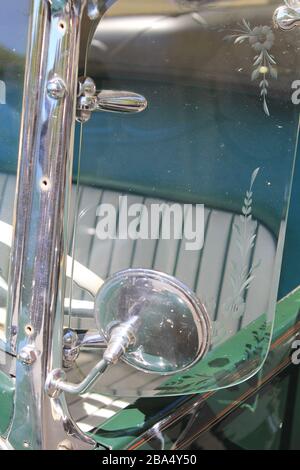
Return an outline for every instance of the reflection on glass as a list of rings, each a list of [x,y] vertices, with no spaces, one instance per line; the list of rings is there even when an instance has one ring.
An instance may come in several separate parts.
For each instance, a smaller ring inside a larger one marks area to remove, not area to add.
[[[213,326],[212,345],[206,357],[184,374],[162,380],[149,382],[138,373],[132,380],[101,384],[102,392],[128,395],[189,393],[219,388],[240,382],[258,370],[268,350],[273,320],[298,127],[298,111],[291,101],[290,83],[297,78],[297,30],[282,32],[273,28],[272,15],[280,1],[268,2],[262,0],[237,2],[118,0],[100,22],[92,41],[87,62],[87,74],[96,81],[97,89],[128,90],[146,96],[148,110],[135,117],[105,113],[94,114],[89,122],[84,123],[78,197],[75,205],[77,216],[74,258],[104,280],[120,270],[131,268],[153,269],[172,275],[189,287],[204,304]],[[92,319],[70,316],[70,326],[86,329],[96,327]],[[72,293],[73,300],[94,300],[77,282]],[[159,206],[159,224],[152,227],[151,208]],[[168,236],[164,229],[169,224],[174,228]],[[124,204],[128,215],[124,231]]]

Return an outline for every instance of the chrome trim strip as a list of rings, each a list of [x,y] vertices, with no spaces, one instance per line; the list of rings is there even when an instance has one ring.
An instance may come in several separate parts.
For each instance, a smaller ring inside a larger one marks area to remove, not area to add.
[[[6,450],[14,450],[8,442],[0,436],[0,449],[1,451]]]
[[[21,129],[13,244],[10,271],[9,311],[11,316],[10,333],[17,327],[17,336],[11,336],[11,351],[17,354],[15,409],[7,441],[16,449],[59,449],[62,442],[72,449],[94,449],[94,441],[82,433],[69,416],[63,394],[57,399],[50,399],[44,391],[45,378],[51,370],[62,366],[63,299],[65,282],[67,209],[71,183],[77,83],[81,17],[86,0],[65,0],[57,2],[46,0],[33,0],[28,45]]]
[[[10,354],[3,348],[2,351],[0,348],[0,372],[2,372],[13,377],[15,377],[16,373],[16,357]]]

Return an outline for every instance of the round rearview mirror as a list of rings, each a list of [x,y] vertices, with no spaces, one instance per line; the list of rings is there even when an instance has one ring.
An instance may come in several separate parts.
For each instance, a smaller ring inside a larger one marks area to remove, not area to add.
[[[95,314],[98,327],[108,343],[112,343],[113,336],[120,338],[126,333],[130,339],[122,352],[121,356],[124,361],[138,369],[148,372],[166,375],[182,371],[190,367],[202,358],[208,349],[210,342],[210,321],[204,306],[190,289],[175,278],[165,274],[151,270],[141,269],[129,269],[115,274],[105,282],[97,294],[95,302]]]

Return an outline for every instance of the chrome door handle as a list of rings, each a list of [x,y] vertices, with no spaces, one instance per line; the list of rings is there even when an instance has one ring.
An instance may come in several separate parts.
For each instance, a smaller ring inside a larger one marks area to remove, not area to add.
[[[123,113],[138,113],[145,110],[147,107],[147,101],[145,97],[139,94],[132,92],[124,91],[106,90],[102,90],[97,94],[96,103],[96,111],[103,111]]]
[[[106,90],[97,91],[94,81],[89,77],[83,77],[79,79],[77,105],[77,115],[76,117],[79,122],[85,122],[89,120],[93,111],[99,111],[119,113],[130,114],[135,114],[144,111],[148,105],[146,98],[140,94],[128,91]]]
[[[282,6],[276,9],[273,16],[274,25],[278,28],[285,30],[290,30],[296,26],[300,24],[300,0],[286,0],[285,5]]]

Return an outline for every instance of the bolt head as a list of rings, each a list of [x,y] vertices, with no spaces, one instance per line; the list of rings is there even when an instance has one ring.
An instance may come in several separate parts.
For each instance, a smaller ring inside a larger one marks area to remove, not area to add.
[[[62,78],[58,77],[54,77],[48,81],[47,86],[47,90],[48,96],[52,98],[57,100],[62,99],[66,94],[66,90],[67,92],[66,86]]]
[[[29,345],[23,348],[18,355],[18,360],[24,364],[25,365],[32,365],[37,359],[38,355],[36,350],[33,346],[29,346]]]

